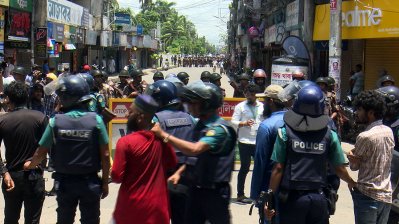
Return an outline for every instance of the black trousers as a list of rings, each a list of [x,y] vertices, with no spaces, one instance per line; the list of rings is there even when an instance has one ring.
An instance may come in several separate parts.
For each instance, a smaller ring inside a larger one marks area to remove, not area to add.
[[[306,193],[290,192],[287,201],[285,202],[280,201],[278,206],[280,207],[278,211],[280,220],[280,224],[329,224],[329,217],[327,201],[324,194],[315,192],[311,193]]]
[[[34,170],[35,171],[29,171],[9,172],[15,184],[15,188],[11,191],[6,191],[6,186],[3,180],[2,189],[4,197],[5,203],[4,216],[4,224],[18,224],[19,222],[22,205],[24,205],[24,218],[26,224],[39,224],[44,200],[45,196],[45,186],[43,177],[41,171],[40,173]]]
[[[57,224],[73,224],[77,206],[79,205],[81,216],[80,223],[85,224],[96,224],[100,223],[100,203],[102,191],[102,183],[100,179],[96,174],[84,176],[71,176],[54,174],[55,184],[55,189],[57,196],[57,201],[58,205],[57,212]]]
[[[238,145],[239,149],[239,152],[241,164],[237,179],[237,195],[239,196],[243,196],[244,192],[245,180],[250,168],[251,162],[251,156],[253,159],[255,155],[256,145],[252,144],[248,144],[240,143],[240,141]]]
[[[225,184],[218,186],[213,189],[209,189],[193,187],[192,188],[189,196],[187,212],[186,221],[187,224],[203,224],[207,221],[212,224],[230,224],[230,215],[229,206],[231,194],[230,184],[226,183]]]

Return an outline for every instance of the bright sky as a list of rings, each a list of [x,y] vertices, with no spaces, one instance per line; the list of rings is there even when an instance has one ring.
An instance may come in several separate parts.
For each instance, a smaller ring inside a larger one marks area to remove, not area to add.
[[[231,2],[231,0],[168,0],[169,2],[173,2],[177,3],[175,7],[179,13],[179,14],[184,15],[192,22],[195,24],[197,32],[200,36],[205,36],[208,41],[213,44],[218,45],[222,45],[220,35],[222,34],[226,34],[227,30],[226,24],[229,18],[229,11],[228,6]],[[118,0],[121,7],[130,7],[136,14],[140,9],[139,0]]]

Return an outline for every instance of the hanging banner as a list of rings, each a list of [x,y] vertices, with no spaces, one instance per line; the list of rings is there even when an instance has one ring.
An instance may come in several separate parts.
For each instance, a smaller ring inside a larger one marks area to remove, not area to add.
[[[19,11],[12,8],[10,8],[9,11],[9,22],[7,27],[6,34],[7,40],[12,41],[17,41],[28,42],[30,41],[31,31],[31,13],[22,11]]]
[[[69,1],[63,0],[47,0],[47,19],[54,22],[71,25],[78,26],[88,26],[88,10],[83,10],[85,9],[81,6],[76,4]]]

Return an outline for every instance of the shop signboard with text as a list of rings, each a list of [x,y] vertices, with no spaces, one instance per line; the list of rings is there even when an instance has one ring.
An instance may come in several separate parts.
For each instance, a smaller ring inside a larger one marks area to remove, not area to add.
[[[0,5],[3,6],[9,6],[9,0],[0,0]]]
[[[71,25],[76,26],[81,26],[88,27],[89,23],[89,11],[81,6],[72,2],[64,0],[47,0],[47,20],[58,23]]]
[[[358,39],[381,38],[390,38],[399,37],[399,1],[378,1],[368,0],[358,1],[352,0],[354,1],[344,1],[342,4],[342,39]],[[325,4],[323,5],[318,5],[316,8],[313,40],[317,41],[322,40],[328,40],[330,31],[330,8],[334,6],[330,4]]]
[[[9,2],[9,6],[12,8],[19,10],[25,11],[32,12],[32,0],[10,0]]]
[[[8,41],[13,41],[28,42],[30,41],[31,33],[31,13],[29,12],[16,10],[16,9],[11,8],[9,9],[9,13],[8,15],[9,21],[7,26],[6,35]]]

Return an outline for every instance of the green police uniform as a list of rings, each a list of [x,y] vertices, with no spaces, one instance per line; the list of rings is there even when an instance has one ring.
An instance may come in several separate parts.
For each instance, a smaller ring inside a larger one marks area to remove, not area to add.
[[[49,123],[40,141],[39,140],[39,145],[46,148],[50,148],[54,145],[54,140],[53,129],[55,125],[55,120],[54,118],[50,118]],[[101,145],[105,145],[109,143],[108,134],[106,128],[101,117],[97,115],[96,117],[97,123],[97,127],[99,130],[99,144]],[[86,115],[86,112],[78,110],[75,110],[68,112],[65,114],[73,118],[77,118]]]
[[[288,139],[285,127],[278,129],[278,133],[276,141],[274,147],[271,159],[279,163],[285,163],[286,159],[286,146]],[[330,147],[329,159],[332,165],[341,165],[346,163],[340,142],[338,136],[336,132],[331,130],[331,133],[330,138],[331,140]]]

